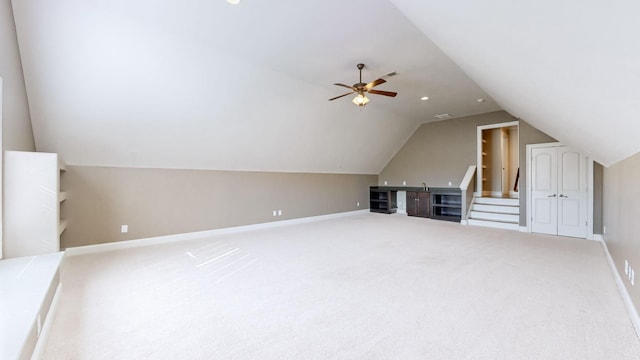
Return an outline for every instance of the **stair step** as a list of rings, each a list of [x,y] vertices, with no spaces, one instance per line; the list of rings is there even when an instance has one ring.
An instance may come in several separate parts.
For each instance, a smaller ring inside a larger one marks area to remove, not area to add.
[[[490,212],[476,211],[472,210],[470,213],[470,218],[475,219],[484,220],[497,221],[506,222],[519,223],[519,214],[500,213],[494,212]]]
[[[474,219],[468,219],[467,221],[468,225],[488,227],[495,228],[513,230],[519,230],[519,224],[515,223],[511,223],[491,221],[482,220]]]
[[[517,206],[490,205],[474,203],[471,208],[472,211],[491,212],[495,213],[514,214],[519,214],[519,207]]]
[[[475,198],[474,203],[479,204],[493,205],[514,206],[519,206],[519,199],[517,198],[503,198],[483,197],[479,197]]]

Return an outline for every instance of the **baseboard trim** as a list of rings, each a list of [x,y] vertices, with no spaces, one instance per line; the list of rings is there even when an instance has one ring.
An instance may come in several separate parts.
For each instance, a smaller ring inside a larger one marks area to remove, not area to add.
[[[598,234],[592,234],[592,236],[587,235],[585,238],[586,240],[595,241],[604,241],[602,235]]]
[[[59,282],[46,317],[37,341],[33,352],[30,360],[40,360],[42,357],[44,349],[48,341],[49,336],[54,318],[58,308],[62,291],[62,284]]]
[[[345,217],[359,214],[368,213],[369,209],[345,212],[301,218],[248,225],[210,230],[153,237],[99,244],[67,248],[65,251],[65,256],[75,256],[102,252],[122,249],[156,245],[174,242],[190,240],[217,235],[230,234],[247,231],[273,228],[288,225],[293,225]]]
[[[605,252],[608,262],[616,280],[616,284],[626,306],[628,312],[637,337],[640,338],[640,317],[628,292],[611,256],[605,241],[603,240],[599,240]],[[602,238],[602,235],[599,236]]]
[[[527,226],[519,226],[518,230],[520,231],[518,232],[526,232],[524,233],[528,232],[528,230]]]

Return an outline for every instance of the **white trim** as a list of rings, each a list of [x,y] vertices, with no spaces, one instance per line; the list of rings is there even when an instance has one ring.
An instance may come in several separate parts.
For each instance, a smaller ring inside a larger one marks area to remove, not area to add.
[[[462,225],[466,225],[464,226],[468,225],[468,220],[466,219],[464,220],[460,220],[460,224]]]
[[[632,300],[626,287],[623,282],[621,277],[609,252],[605,241],[601,240],[600,242],[605,251],[606,257],[612,271],[614,275],[619,292],[623,299],[633,326],[637,337],[640,338],[640,318]],[[597,234],[601,237],[603,235]]]
[[[521,232],[530,232],[527,227],[528,226],[519,226],[519,229],[517,229]]]
[[[593,160],[588,156],[586,157],[587,167],[587,228],[586,239],[593,240],[593,227],[594,199],[594,167]]]
[[[483,164],[482,157],[482,132],[483,130],[499,128],[515,126],[518,128],[518,135],[519,133],[519,121],[516,121],[501,123],[477,126],[477,174],[476,193],[482,193],[483,182],[482,180],[483,176],[483,172],[482,165]]]
[[[593,236],[593,240],[600,241],[604,242],[604,238],[602,234],[594,234]]]
[[[2,129],[3,119],[2,115],[3,111],[3,79],[0,75],[0,259],[4,258],[3,257],[3,208],[4,204],[3,195],[3,167],[4,149],[2,139],[3,135]]]
[[[467,170],[465,175],[462,180],[459,187],[461,191],[466,191],[468,188],[473,177],[474,173],[476,170],[476,166],[474,165],[470,165]]]
[[[300,224],[324,220],[346,217],[369,212],[369,209],[345,212],[316,216],[264,223],[217,229],[185,233],[123,241],[75,247],[69,248],[65,250],[65,256],[73,256],[123,249],[154,245],[195,239],[217,235],[230,234],[246,231],[274,228],[286,225]]]
[[[62,285],[59,281],[55,292],[49,309],[40,333],[30,360],[38,360],[42,358],[43,352],[48,341],[49,335],[51,331],[52,324],[54,320],[53,319],[58,309],[62,292]]]

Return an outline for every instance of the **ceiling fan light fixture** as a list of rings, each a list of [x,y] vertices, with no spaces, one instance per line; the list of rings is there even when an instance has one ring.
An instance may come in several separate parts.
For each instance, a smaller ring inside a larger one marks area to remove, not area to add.
[[[364,93],[359,93],[352,101],[354,104],[361,107],[366,105],[369,101],[369,100]]]
[[[362,69],[366,66],[360,62],[357,66],[359,73],[359,82],[351,86],[340,83],[334,83],[334,85],[350,89],[350,92],[328,99],[331,101],[356,93],[356,97],[351,101],[356,105],[360,107],[364,106],[370,101],[365,94],[366,93],[391,97],[394,97],[398,94],[395,92],[373,89],[375,87],[386,82],[386,80],[379,78],[368,83],[362,83]]]

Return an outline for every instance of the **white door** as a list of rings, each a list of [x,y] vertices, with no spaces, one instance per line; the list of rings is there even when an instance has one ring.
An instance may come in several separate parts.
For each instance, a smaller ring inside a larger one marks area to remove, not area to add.
[[[575,237],[586,237],[587,227],[587,178],[586,160],[584,156],[564,146],[560,147],[536,148],[532,149],[532,197],[532,232]]]
[[[586,158],[578,152],[565,147],[557,148],[558,156],[558,235],[577,237],[586,237],[587,223],[587,173]]]
[[[531,207],[532,215],[531,232],[550,234],[557,234],[557,211],[558,207],[557,196],[557,153],[556,148],[533,148],[532,153],[531,165],[532,175],[531,195],[532,202]]]

